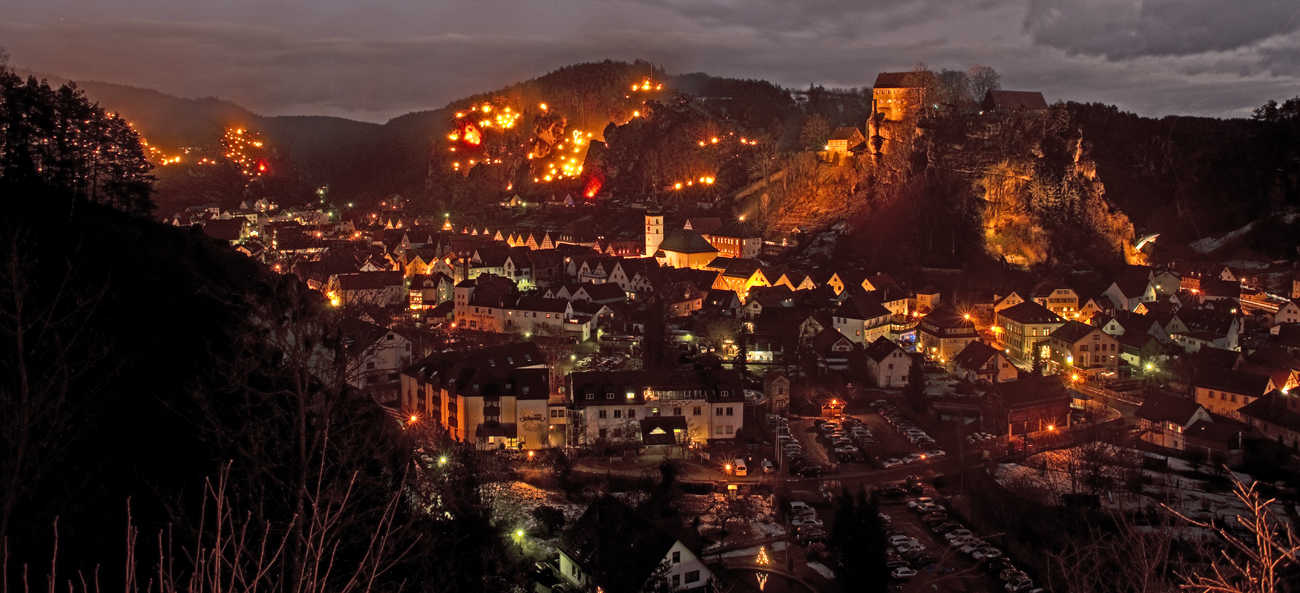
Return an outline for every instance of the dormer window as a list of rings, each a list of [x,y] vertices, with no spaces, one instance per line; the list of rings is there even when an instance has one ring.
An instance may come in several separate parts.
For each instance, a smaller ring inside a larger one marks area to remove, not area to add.
[[[495,360],[493,359],[489,359],[489,366],[495,367]]]

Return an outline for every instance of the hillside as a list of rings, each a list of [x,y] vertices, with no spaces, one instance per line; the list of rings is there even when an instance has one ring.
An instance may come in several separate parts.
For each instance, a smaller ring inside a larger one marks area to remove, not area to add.
[[[986,192],[976,176],[933,176],[944,160],[985,168],[1000,164],[1022,169],[1031,161],[1008,159],[963,138],[971,132],[960,118],[928,123],[929,139],[887,172],[824,170],[796,153],[803,147],[818,146],[835,126],[863,126],[870,109],[870,92],[813,87],[795,92],[760,80],[725,79],[701,73],[670,75],[647,62],[605,62],[572,65],[514,85],[465,97],[438,109],[408,113],[381,125],[324,117],[263,117],[219,99],[181,99],[146,89],[94,82],[80,84],[90,98],[126,116],[152,145],[167,155],[186,147],[198,148],[195,158],[220,154],[220,135],[233,127],[249,128],[267,141],[267,161],[276,163],[256,185],[226,171],[169,165],[155,171],[161,180],[158,201],[163,210],[211,199],[230,207],[241,198],[269,195],[284,204],[315,200],[315,189],[328,185],[328,201],[370,204],[397,192],[422,209],[476,212],[513,193],[542,200],[552,194],[646,196],[683,208],[714,202],[725,213],[758,215],[774,231],[822,227],[842,218],[895,211],[937,190],[943,211],[967,221],[947,230],[949,259],[960,260],[958,244],[979,244],[981,206],[956,199],[973,187]],[[1088,191],[1130,221],[1134,233],[1162,233],[1158,250],[1221,233],[1296,205],[1300,191],[1300,135],[1292,121],[1223,120],[1185,117],[1143,118],[1105,105],[1066,103],[1059,136],[1076,143],[1062,159],[1086,154],[1096,184]],[[904,231],[881,227],[880,215],[859,224],[891,237]],[[1025,127],[1016,133],[1038,138],[1022,146],[1032,152],[1046,136]],[[757,182],[776,173],[781,181],[779,191]],[[1272,223],[1261,227],[1278,236],[1287,230]]]

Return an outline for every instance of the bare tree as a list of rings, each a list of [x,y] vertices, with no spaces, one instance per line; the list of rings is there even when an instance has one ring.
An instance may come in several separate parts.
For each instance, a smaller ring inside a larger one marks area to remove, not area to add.
[[[0,359],[0,481],[0,538],[11,536],[11,522],[20,504],[27,501],[29,495],[55,476],[60,460],[74,441],[86,430],[91,401],[103,382],[87,375],[105,356],[107,345],[93,333],[91,324],[106,287],[88,291],[78,285],[76,262],[58,260],[57,256],[37,253],[28,233],[13,232],[0,248]]]
[[[993,68],[985,66],[975,65],[970,68],[967,73],[969,84],[969,91],[974,102],[977,103],[982,102],[989,91],[1000,89],[1000,76]]]
[[[1219,549],[1217,557],[1207,569],[1191,571],[1181,575],[1183,589],[1207,593],[1283,593],[1294,591],[1300,575],[1300,541],[1291,525],[1280,520],[1272,507],[1275,499],[1264,500],[1257,491],[1254,482],[1249,487],[1235,480],[1234,494],[1247,508],[1247,513],[1235,517],[1236,521],[1248,534],[1242,539],[1223,526],[1192,520],[1178,514],[1184,521],[1215,534],[1229,545],[1224,549]]]

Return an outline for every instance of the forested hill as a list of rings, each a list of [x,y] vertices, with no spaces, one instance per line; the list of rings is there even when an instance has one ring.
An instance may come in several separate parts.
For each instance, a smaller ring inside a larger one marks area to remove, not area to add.
[[[466,209],[494,203],[506,192],[544,196],[554,192],[610,191],[652,194],[679,181],[717,180],[709,189],[682,193],[690,201],[723,199],[792,163],[785,157],[820,144],[835,126],[863,127],[871,106],[869,89],[785,89],[765,81],[725,79],[701,73],[670,75],[651,63],[606,61],[568,66],[504,88],[468,96],[437,109],[407,113],[381,125],[324,117],[264,117],[219,99],[181,99],[150,90],[96,82],[79,84],[89,97],[111,111],[120,111],[152,146],[169,153],[188,147],[219,155],[221,134],[235,126],[252,130],[266,140],[271,171],[252,184],[227,171],[180,166],[159,167],[158,201],[162,211],[211,200],[231,207],[243,198],[269,196],[286,205],[313,200],[317,189],[327,186],[332,203],[380,201],[397,192],[425,207]],[[1191,242],[1294,207],[1300,186],[1300,133],[1292,110],[1276,108],[1255,120],[1224,120],[1175,116],[1148,119],[1106,105],[1067,103],[1070,132],[1081,134],[1083,149],[1095,164],[1105,201],[1128,217],[1136,233],[1162,232],[1166,243]],[[486,139],[484,145],[453,150],[446,137],[458,132],[456,114],[484,104],[513,107],[525,118],[516,129]],[[551,172],[540,157],[556,155],[562,137],[578,131],[600,145],[573,156],[575,172],[566,179],[559,169],[554,183],[533,183]],[[687,149],[715,135],[722,141],[717,155]],[[614,144],[601,144],[607,132],[618,131]],[[762,144],[733,144],[742,137]],[[524,152],[539,158],[528,163]]]

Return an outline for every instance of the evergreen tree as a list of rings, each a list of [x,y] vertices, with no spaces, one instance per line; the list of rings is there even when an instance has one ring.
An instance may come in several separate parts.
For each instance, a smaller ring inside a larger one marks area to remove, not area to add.
[[[916,355],[912,355],[912,359],[908,372],[907,383],[904,390],[904,394],[909,400],[918,401],[924,397],[925,387],[924,362],[923,357]]]

